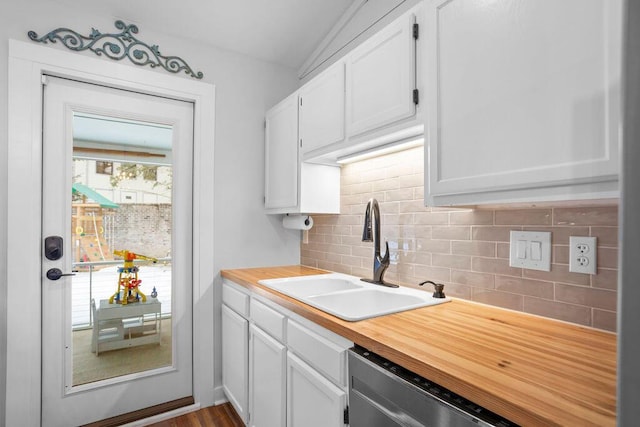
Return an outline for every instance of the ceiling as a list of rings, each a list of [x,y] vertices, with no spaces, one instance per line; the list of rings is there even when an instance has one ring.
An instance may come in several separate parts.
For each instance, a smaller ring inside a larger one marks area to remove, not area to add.
[[[83,113],[74,113],[73,120],[73,133],[74,145],[82,145],[82,142],[87,142],[105,145],[118,145],[123,150],[131,148],[157,150],[170,152],[172,148],[172,130],[171,126],[147,123],[136,121]]]
[[[173,130],[171,126],[85,113],[73,112],[73,152],[74,158],[143,164],[166,165],[172,165],[172,146]]]
[[[59,3],[89,13],[109,16],[139,25],[142,41],[145,29],[195,40],[211,45],[238,52],[256,58],[294,68],[298,70],[346,10],[350,7],[354,0],[134,0],[102,0],[98,2],[83,0],[54,0]],[[104,33],[112,30],[98,28]]]

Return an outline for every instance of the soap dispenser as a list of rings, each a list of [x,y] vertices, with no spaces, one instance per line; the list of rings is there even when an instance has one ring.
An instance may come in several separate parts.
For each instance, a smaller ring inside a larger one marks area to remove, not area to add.
[[[418,284],[420,285],[418,286],[422,286],[428,283],[434,285],[435,290],[432,296],[435,298],[444,298],[446,297],[444,293],[444,284],[438,284],[430,280],[428,280]]]

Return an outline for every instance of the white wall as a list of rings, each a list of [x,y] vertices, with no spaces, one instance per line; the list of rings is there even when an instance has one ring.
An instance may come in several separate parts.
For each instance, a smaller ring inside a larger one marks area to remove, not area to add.
[[[171,38],[145,29],[144,22],[135,22],[140,28],[139,38],[151,44],[158,44],[163,54],[181,56],[197,71],[202,71],[206,77],[202,80],[216,85],[215,183],[211,190],[215,196],[215,218],[211,220],[214,228],[215,259],[211,260],[218,278],[211,278],[219,284],[219,270],[227,268],[290,264],[299,263],[299,233],[285,232],[276,218],[266,216],[263,212],[264,111],[297,88],[296,71],[186,39]],[[6,175],[7,153],[7,75],[8,39],[28,40],[26,31],[33,30],[41,35],[60,27],[72,28],[82,34],[88,34],[92,26],[104,33],[117,32],[113,24],[116,17],[87,15],[44,0],[4,0],[1,7],[0,20],[0,200],[6,200],[9,179]],[[0,395],[4,395],[6,380],[6,230],[7,225],[6,204],[2,204],[0,211]],[[219,325],[211,325],[217,347],[219,347]],[[5,419],[5,401],[0,398],[0,421]],[[215,307],[211,308],[219,319],[220,301],[218,290]],[[216,380],[219,385],[219,351],[216,351]],[[91,51],[77,54],[95,57]],[[66,49],[58,44],[50,48]]]

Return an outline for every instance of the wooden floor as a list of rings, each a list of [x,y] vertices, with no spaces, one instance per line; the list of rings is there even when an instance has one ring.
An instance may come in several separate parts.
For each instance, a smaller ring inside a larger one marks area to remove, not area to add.
[[[156,427],[244,427],[243,423],[229,402],[221,405],[204,408],[172,419],[150,425]]]

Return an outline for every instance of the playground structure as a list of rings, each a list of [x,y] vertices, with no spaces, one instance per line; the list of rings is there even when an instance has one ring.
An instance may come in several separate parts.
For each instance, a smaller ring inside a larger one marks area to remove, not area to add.
[[[73,200],[72,205],[72,228],[74,247],[73,254],[75,263],[84,262],[113,261],[105,236],[105,228],[113,227],[113,215],[108,215],[119,206],[86,185],[75,181],[72,185]],[[113,230],[107,230],[107,234],[113,236]]]
[[[139,287],[142,280],[138,278],[138,274],[139,268],[134,265],[134,260],[138,259],[151,261],[155,264],[158,260],[156,258],[150,257],[125,250],[114,250],[113,254],[121,257],[125,260],[123,266],[118,268],[119,275],[117,292],[112,295],[109,299],[110,304],[116,303],[125,305],[129,303],[133,303],[141,301],[146,303],[146,295],[140,291]]]
[[[73,254],[74,262],[83,262],[112,261],[114,259],[110,250],[105,231],[108,233],[109,224],[113,224],[113,216],[104,214],[111,209],[105,209],[97,203],[72,203],[72,228],[74,247]]]

